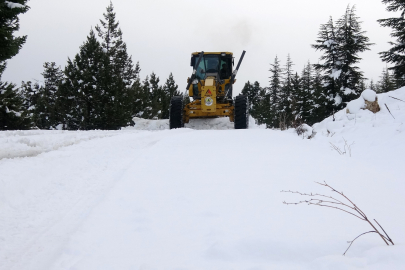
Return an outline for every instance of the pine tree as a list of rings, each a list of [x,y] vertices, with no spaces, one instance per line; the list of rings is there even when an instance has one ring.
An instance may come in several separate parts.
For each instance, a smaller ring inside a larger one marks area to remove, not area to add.
[[[395,87],[395,89],[401,88],[401,87],[405,86],[405,77],[401,75],[397,74],[394,71],[394,74],[392,75]]]
[[[54,129],[59,123],[60,117],[58,114],[58,109],[56,106],[57,97],[57,93],[64,77],[62,70],[53,62],[51,63],[47,62],[43,64],[44,70],[42,74],[44,78],[44,86],[39,88],[38,91],[39,98],[37,103],[36,110],[39,118],[36,123],[39,129]]]
[[[303,123],[303,122],[300,115],[299,96],[301,91],[301,79],[298,74],[297,71],[294,76],[292,78],[292,88],[291,99],[290,108],[292,116],[291,125],[294,128],[296,128]]]
[[[149,82],[150,88],[151,97],[152,113],[152,118],[155,119],[160,119],[162,115],[162,109],[163,111],[162,105],[162,101],[165,99],[164,94],[162,89],[159,85],[160,80],[158,76],[153,72],[150,76]]]
[[[365,80],[361,80],[359,84],[359,91],[360,93],[367,89],[366,83],[367,79],[363,79]]]
[[[92,29],[84,44],[80,47],[80,51],[75,57],[73,61],[69,59],[65,69],[66,81],[60,92],[61,99],[59,111],[68,118],[62,121],[66,128],[71,129],[79,129],[83,130],[96,129],[106,129],[108,128],[103,121],[107,118],[104,103],[108,98],[108,93],[104,90],[103,79],[105,58],[106,56],[102,49],[101,45],[97,40],[94,32]]]
[[[24,110],[23,102],[24,102],[21,92],[16,89],[14,84],[4,83],[6,82],[0,82],[0,130],[6,130],[29,129],[32,125],[31,120],[26,110]]]
[[[103,68],[103,75],[100,83],[106,94],[103,103],[105,110],[102,119],[105,129],[118,129],[125,126],[134,124],[132,120],[133,116],[132,112],[133,100],[130,99],[131,95],[131,88],[136,78],[136,74],[133,65],[131,57],[128,55],[126,45],[122,38],[122,32],[119,27],[119,23],[116,19],[116,15],[111,1],[107,9],[107,13],[104,13],[104,20],[100,20],[101,26],[96,25],[97,34],[102,40],[102,46],[106,55]]]
[[[251,99],[250,97],[254,96],[253,95],[253,86],[250,82],[251,81],[246,82],[241,92],[243,96],[244,95],[248,96],[249,101],[251,101]]]
[[[255,93],[252,85],[249,80],[248,82],[246,82],[241,92],[242,94],[247,96],[249,101],[249,112],[251,115],[252,111],[252,107],[255,99],[258,93]]]
[[[370,89],[376,92],[377,92],[377,87],[374,82],[372,78],[370,81],[370,83],[368,87]]]
[[[27,114],[31,119],[34,127],[38,127],[40,124],[40,120],[39,113],[37,108],[39,104],[40,100],[40,92],[42,92],[42,90],[39,84],[38,83],[32,84],[31,80],[25,83],[23,80],[21,87],[20,86],[21,92],[21,94],[23,98],[23,105],[24,109],[27,113]]]
[[[150,119],[151,117],[151,107],[150,90],[148,86],[149,84],[149,78],[146,79],[147,86],[145,88],[141,83],[139,74],[141,70],[138,62],[136,65],[134,71],[135,69],[136,78],[132,86],[131,90],[133,97],[132,99],[134,100],[133,105],[133,115],[140,118]]]
[[[312,116],[312,111],[314,107],[314,103],[312,98],[314,93],[313,84],[313,79],[314,81],[313,74],[312,66],[309,62],[303,69],[300,82],[300,87],[296,90],[298,90],[295,97],[296,101],[296,113],[299,118],[304,122],[309,124]]]
[[[336,23],[338,31],[337,33],[339,46],[339,59],[342,63],[341,67],[341,71],[339,79],[341,83],[340,93],[339,93],[342,98],[342,102],[346,103],[358,97],[361,93],[359,87],[360,83],[364,80],[363,72],[359,71],[359,67],[355,66],[361,59],[358,55],[359,53],[370,49],[371,43],[369,43],[369,38],[365,36],[365,31],[362,31],[361,26],[361,22],[359,22],[359,18],[355,13],[355,6],[351,7],[348,6],[344,15]],[[339,109],[344,105],[341,102],[342,106]]]
[[[385,93],[390,91],[395,90],[395,84],[393,76],[391,75],[388,68],[384,68],[386,69],[383,69],[380,79],[377,83],[377,93]]]
[[[400,16],[384,19],[377,20],[384,27],[388,27],[392,28],[391,36],[397,40],[394,42],[388,42],[392,47],[387,51],[381,52],[380,54],[383,61],[394,64],[394,66],[389,69],[393,71],[396,78],[397,87],[405,86],[405,20],[405,1],[401,0],[381,0],[384,4],[388,5],[386,9],[387,11],[394,12],[400,11]]]
[[[325,108],[327,104],[327,100],[324,94],[323,82],[323,78],[321,73],[320,70],[315,69],[314,71],[313,84],[312,101],[313,99],[313,108],[311,112],[311,116],[308,122],[311,125],[315,123],[320,122],[324,119],[325,115]]]
[[[330,115],[337,108],[341,106],[342,98],[339,92],[341,87],[339,79],[342,68],[342,63],[339,58],[340,45],[339,45],[335,27],[335,26],[331,16],[329,20],[326,24],[321,24],[316,43],[312,47],[324,53],[320,58],[321,63],[316,64],[314,65],[315,69],[323,73],[324,93],[326,99],[325,110],[326,116]]]
[[[0,4],[0,78],[6,66],[6,60],[10,59],[16,55],[22,47],[25,42],[26,42],[27,36],[15,37],[13,33],[19,31],[19,15],[27,12],[29,8],[26,4],[28,0],[10,0],[8,1],[1,1]],[[4,89],[8,87],[3,85]]]
[[[6,61],[16,55],[26,41],[27,36],[17,37],[14,36],[14,32],[19,31],[19,20],[18,15],[22,14],[27,12],[29,8],[26,4],[28,0],[1,1],[0,4],[0,130],[4,130],[27,129],[31,127],[32,123],[27,111],[24,110],[24,102],[22,94],[13,84],[1,81],[2,75],[6,67]]]
[[[284,79],[282,85],[282,87],[280,93],[280,107],[279,109],[281,117],[283,120],[285,127],[283,128],[287,128],[292,124],[290,124],[292,120],[291,103],[292,99],[291,99],[293,88],[292,79],[293,81],[293,72],[292,68],[294,64],[293,63],[290,57],[290,55],[287,56],[287,61],[283,70]]]
[[[258,81],[253,82],[252,92],[256,94],[251,103],[252,104],[251,109],[250,115],[256,120],[258,124],[265,124],[266,122],[266,117],[267,113],[266,108],[266,104],[268,104],[266,101],[266,95],[267,89],[261,87]]]
[[[150,79],[148,74],[142,83],[142,90],[144,94],[145,99],[144,106],[144,111],[142,111],[142,118],[149,119],[153,119],[153,118],[157,119],[153,113],[153,101],[151,88]]]
[[[266,118],[266,124],[268,128],[278,128],[279,126],[280,99],[281,85],[281,79],[282,71],[280,67],[280,63],[277,56],[276,57],[273,64],[271,64],[270,73],[271,71],[270,81],[270,85],[268,89],[268,98],[265,99],[269,102],[268,106],[269,108]]]
[[[169,119],[169,111],[171,98],[174,96],[180,96],[181,94],[179,90],[178,92],[178,86],[175,82],[172,73],[170,73],[169,77],[166,82],[162,89],[162,114],[161,118],[164,119]]]
[[[323,79],[324,83],[324,92],[327,103],[325,110],[325,117],[330,115],[335,111],[342,109],[345,105],[345,103],[359,96],[361,91],[360,89],[364,79],[363,74],[356,65],[362,59],[357,55],[361,52],[368,50],[372,43],[369,43],[369,38],[365,36],[365,32],[361,30],[361,25],[355,13],[355,7],[347,7],[345,14],[336,22],[336,27],[331,17],[327,23],[321,26],[316,43],[312,47],[324,53],[320,58],[321,63],[314,65],[315,69],[321,71],[324,75]]]

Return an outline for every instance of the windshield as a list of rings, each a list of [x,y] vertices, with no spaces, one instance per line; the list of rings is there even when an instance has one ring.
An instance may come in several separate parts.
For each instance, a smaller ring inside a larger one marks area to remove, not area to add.
[[[219,55],[204,55],[199,65],[196,69],[197,70],[196,75],[199,79],[205,79],[206,75],[206,73],[218,73],[219,67]]]
[[[196,67],[196,75],[198,79],[203,80],[206,78],[206,74],[209,73],[219,73],[221,79],[226,79],[230,77],[231,76],[232,66],[232,58],[228,56],[229,57],[222,56],[218,54],[213,54],[211,55],[204,55],[198,67]],[[198,56],[195,56],[195,64],[196,64]]]

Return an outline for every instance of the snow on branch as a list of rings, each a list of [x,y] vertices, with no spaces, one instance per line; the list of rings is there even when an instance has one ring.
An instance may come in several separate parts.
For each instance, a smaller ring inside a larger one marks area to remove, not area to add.
[[[24,8],[27,6],[18,3],[8,2],[10,1],[5,1],[5,5],[6,3],[7,5],[10,9],[17,8]]]

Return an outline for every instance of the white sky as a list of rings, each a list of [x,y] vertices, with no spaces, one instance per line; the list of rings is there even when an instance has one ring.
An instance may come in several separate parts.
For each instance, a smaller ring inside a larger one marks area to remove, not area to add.
[[[348,4],[355,4],[364,30],[374,45],[371,51],[360,54],[363,59],[359,65],[367,78],[378,80],[382,70],[387,65],[380,60],[378,52],[389,49],[390,29],[380,27],[376,20],[393,16],[394,14],[386,12],[381,0],[353,0],[349,2],[330,0],[252,0],[248,1],[232,0],[206,0],[202,1],[180,0],[114,0],[113,4],[130,54],[135,62],[140,62],[142,80],[153,71],[158,75],[163,83],[172,71],[180,90],[184,91],[187,77],[191,75],[190,54],[196,51],[232,51],[236,58],[235,65],[243,49],[247,52],[237,77],[237,82],[234,89],[239,92],[247,80],[260,82],[262,86],[268,86],[269,68],[277,54],[283,66],[289,53],[295,65],[294,70],[300,73],[306,62],[316,63],[321,54],[310,47],[317,37],[320,25],[327,22],[331,15],[335,20],[342,16]],[[64,69],[68,57],[73,58],[88,35],[91,27],[96,25],[109,4],[109,0],[37,0],[27,2],[31,9],[25,14],[20,16],[20,35],[28,35],[27,42],[18,55],[8,61],[8,67],[3,75],[3,80],[13,82],[19,85],[21,81],[42,80],[43,62],[55,62]]]

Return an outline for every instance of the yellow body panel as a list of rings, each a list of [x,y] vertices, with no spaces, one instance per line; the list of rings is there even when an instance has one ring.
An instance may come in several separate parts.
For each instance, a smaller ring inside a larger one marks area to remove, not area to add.
[[[215,78],[208,77],[205,81],[205,85],[202,87],[201,94],[201,106],[202,112],[216,112],[216,96],[217,98],[216,92],[217,92],[215,84]]]
[[[207,86],[205,80],[201,80],[201,85],[199,82],[198,87],[198,93],[194,93],[193,90],[194,85],[192,83],[190,86],[188,90],[189,92],[189,96],[191,97],[196,96],[200,96],[200,92],[202,91],[202,87],[205,86]],[[217,97],[224,97],[225,93],[225,85],[230,83],[230,79],[225,79],[223,84],[219,85],[218,86],[219,90],[218,88],[217,94],[216,92]],[[236,78],[234,81],[235,84],[236,80]],[[214,81],[214,86],[215,84],[215,79]],[[189,81],[189,78],[188,79]]]
[[[218,102],[215,106],[215,111],[213,112],[203,112],[202,107],[201,100],[196,100],[186,105],[184,109],[183,118],[183,122],[185,123],[189,123],[189,119],[198,118],[208,118],[225,117],[229,117],[231,122],[235,121],[234,120],[234,106],[229,102],[230,103],[218,104]]]

